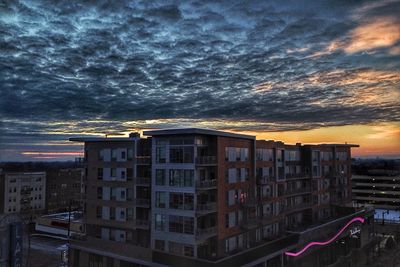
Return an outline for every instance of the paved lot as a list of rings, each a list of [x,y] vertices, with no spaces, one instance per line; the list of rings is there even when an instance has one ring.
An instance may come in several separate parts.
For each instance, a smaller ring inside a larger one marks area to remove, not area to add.
[[[67,241],[55,239],[47,237],[37,236],[33,236],[35,237],[31,237],[31,246],[30,255],[29,266],[34,267],[58,267],[62,266],[61,263],[61,254],[62,250],[65,250]]]

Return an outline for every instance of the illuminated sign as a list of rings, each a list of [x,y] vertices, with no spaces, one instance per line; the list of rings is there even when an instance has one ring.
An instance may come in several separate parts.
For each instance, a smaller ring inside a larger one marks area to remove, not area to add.
[[[361,230],[360,228],[356,227],[352,229],[350,229],[350,236],[354,238],[358,238],[358,234],[360,234]]]
[[[292,252],[285,252],[286,257],[287,256],[296,257],[302,254],[310,248],[310,247],[315,246],[324,246],[329,244],[336,240],[349,226],[355,222],[359,222],[364,223],[365,219],[361,217],[356,217],[351,220],[338,232],[330,239],[324,242],[311,242],[304,247],[304,248],[297,252],[296,253]]]

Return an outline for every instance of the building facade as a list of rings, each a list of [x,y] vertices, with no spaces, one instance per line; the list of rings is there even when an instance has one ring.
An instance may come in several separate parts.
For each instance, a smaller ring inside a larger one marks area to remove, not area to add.
[[[126,204],[126,209],[137,207],[137,203],[146,203],[147,237],[148,243],[145,247],[150,254],[145,263],[124,256],[122,250],[112,256],[104,253],[100,261],[109,260],[118,265],[131,266],[135,264],[169,266],[266,266],[307,266],[323,248],[317,249],[292,259],[289,251],[295,251],[308,242],[313,242],[307,237],[324,238],[333,235],[349,220],[360,217],[350,223],[364,229],[363,241],[347,246],[343,254],[370,241],[371,212],[367,210],[356,210],[351,207],[351,144],[288,145],[281,142],[258,140],[253,136],[195,128],[145,131],[144,135],[152,137],[145,143],[151,153],[151,160],[146,177],[151,178],[147,185],[147,202],[143,202],[136,191],[135,201],[126,203],[115,202],[115,214],[119,214],[121,207]],[[118,180],[98,182],[95,173],[102,165],[94,158],[101,150],[111,146],[117,149],[140,141],[127,140],[116,142],[108,138],[99,143],[84,140],[88,166],[88,186],[93,192],[87,195],[101,195],[101,201],[87,201],[87,237],[96,236],[103,241],[109,239],[111,233],[106,230],[108,225],[114,229],[125,229],[129,223],[109,224],[109,203],[104,202],[104,190],[108,196],[107,186],[115,187]],[[74,266],[83,266],[79,259],[81,246],[72,251],[71,260],[75,262]],[[337,237],[347,241],[349,230],[343,230]],[[335,264],[334,260],[341,250],[330,257],[330,264]],[[138,161],[124,163],[126,168],[134,166]],[[93,220],[95,209],[100,220]],[[326,262],[318,262],[315,266],[325,266]],[[126,230],[123,241],[128,241]],[[137,230],[137,224],[132,224],[133,230]],[[135,210],[134,215],[143,214]],[[115,172],[120,173],[115,164]],[[138,179],[136,171],[134,177]]]
[[[53,168],[55,169],[50,169],[46,172],[47,176],[46,191],[46,210],[48,214],[62,212],[70,210],[83,210],[83,202],[85,189],[84,186],[84,168],[75,168],[57,169]]]
[[[352,182],[353,200],[355,204],[360,206],[371,205],[378,209],[395,210],[400,209],[400,175],[393,173],[393,175],[354,175],[352,178]]]
[[[131,138],[80,138],[71,140],[85,143],[85,179],[86,187],[85,210],[86,238],[72,245],[75,257],[74,261],[80,266],[88,266],[87,261],[97,264],[114,260],[99,256],[105,252],[112,252],[120,254],[124,257],[131,257],[139,263],[151,260],[150,239],[150,188],[151,182],[150,151],[150,139],[144,139],[132,134]]]
[[[0,214],[18,213],[27,219],[32,219],[44,212],[45,208],[46,194],[46,172],[4,172],[0,174],[0,202]]]

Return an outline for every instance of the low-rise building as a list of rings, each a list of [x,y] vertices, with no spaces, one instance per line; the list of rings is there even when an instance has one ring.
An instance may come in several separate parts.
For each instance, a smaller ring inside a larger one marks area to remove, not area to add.
[[[18,213],[26,219],[32,219],[44,212],[46,200],[46,172],[2,172],[0,175],[0,214]]]

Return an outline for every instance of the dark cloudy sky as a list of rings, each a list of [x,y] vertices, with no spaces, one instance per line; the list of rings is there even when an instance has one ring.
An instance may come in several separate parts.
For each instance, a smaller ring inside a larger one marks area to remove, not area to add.
[[[68,137],[85,134],[123,133],[150,128],[196,126],[253,133],[263,137],[287,136],[287,141],[305,141],[311,132],[315,141],[342,141],[343,132],[347,140],[377,145],[364,154],[400,154],[400,1],[310,1],[180,1],[91,1],[79,4],[74,1],[0,1],[0,160],[59,159],[73,158],[81,148],[65,141]],[[353,128],[360,132],[364,139],[352,138]],[[325,132],[331,139],[318,138]]]

